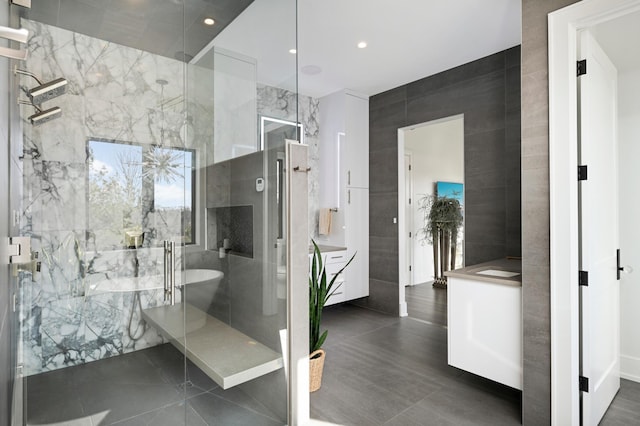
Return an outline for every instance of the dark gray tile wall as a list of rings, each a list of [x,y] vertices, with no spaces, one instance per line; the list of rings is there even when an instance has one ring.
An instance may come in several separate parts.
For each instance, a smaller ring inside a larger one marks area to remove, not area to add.
[[[523,213],[522,234],[523,257],[522,268],[523,320],[523,365],[524,369],[523,410],[523,421],[525,425],[551,424],[551,359],[550,326],[549,191],[548,142],[548,41],[547,14],[572,3],[576,0],[522,0],[522,97],[521,101],[522,131],[522,209]]]
[[[375,171],[370,177],[370,296],[360,302],[368,308],[398,315],[398,230],[392,219],[397,216],[397,203],[398,189],[396,159],[398,154],[397,130],[403,127],[464,113],[466,208],[466,264],[470,265],[510,255],[521,256],[520,227],[520,46],[510,49],[379,94],[370,98],[370,169]]]
[[[266,154],[270,164],[275,164],[276,149],[254,153],[211,165],[207,167],[207,206],[209,211],[219,208],[234,206],[252,206],[253,217],[252,230],[253,247],[252,258],[229,253],[226,258],[220,260],[227,281],[229,301],[228,321],[231,326],[277,351],[281,350],[278,330],[286,328],[286,305],[284,300],[279,300],[276,314],[266,316],[263,312],[263,297],[264,239],[269,238],[275,242],[275,227],[277,220],[273,206],[273,188],[270,189],[272,196],[269,206],[269,230],[264,230],[264,215],[265,209],[264,192],[256,191],[255,184],[257,177],[265,178],[266,182],[275,182],[275,176],[266,175],[264,164]],[[286,384],[283,369],[240,385],[238,388],[268,407],[282,419],[287,417]],[[209,241],[209,250],[215,252],[219,249],[215,241]],[[215,221],[209,221],[208,227],[216,226]],[[218,234],[216,240],[220,241],[224,236]],[[215,233],[211,230],[207,230],[210,236]],[[270,168],[268,174],[274,171]]]

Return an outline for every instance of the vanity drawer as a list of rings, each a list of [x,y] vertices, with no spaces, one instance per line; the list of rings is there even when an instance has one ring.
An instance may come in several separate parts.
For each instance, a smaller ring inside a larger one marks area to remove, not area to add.
[[[349,260],[347,251],[336,251],[338,252],[333,252],[323,253],[323,260],[327,265],[331,264],[340,263],[345,263]]]

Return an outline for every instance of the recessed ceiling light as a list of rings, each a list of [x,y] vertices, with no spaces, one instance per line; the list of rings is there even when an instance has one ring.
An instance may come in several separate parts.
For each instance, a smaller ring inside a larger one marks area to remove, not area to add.
[[[205,18],[204,21],[205,24],[210,26],[214,25],[215,22],[214,19],[207,17],[209,18]]]
[[[298,53],[297,52],[297,50],[295,49],[291,49],[290,48],[289,53],[294,54]]]
[[[363,49],[367,47],[367,43],[364,41],[362,41],[357,44],[357,46],[358,48]]]

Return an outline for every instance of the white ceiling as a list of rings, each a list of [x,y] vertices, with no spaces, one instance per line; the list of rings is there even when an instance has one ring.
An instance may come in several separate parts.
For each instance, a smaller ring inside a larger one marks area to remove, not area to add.
[[[640,50],[634,47],[630,48],[629,42],[634,45],[633,40],[640,41],[640,12],[636,12],[601,24],[591,29],[591,30],[603,49],[614,63],[619,72],[623,72],[640,70]]]
[[[322,68],[321,72],[315,75],[299,74],[299,92],[310,96],[319,97],[347,88],[366,95],[373,95],[506,49],[521,43],[521,0],[298,0],[298,69],[311,65]],[[295,88],[295,57],[287,51],[295,45],[295,0],[256,0],[217,37],[213,44],[256,58],[258,62],[258,80],[263,83],[280,87]],[[367,49],[357,49],[358,41],[367,41]]]

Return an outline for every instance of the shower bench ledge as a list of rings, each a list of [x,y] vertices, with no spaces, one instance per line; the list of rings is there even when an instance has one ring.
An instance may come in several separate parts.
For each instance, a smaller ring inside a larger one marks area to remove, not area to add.
[[[154,327],[180,351],[224,390],[277,370],[283,367],[283,360],[281,355],[257,341],[191,305],[186,303],[172,306],[162,306],[143,310],[142,314],[146,322]]]

